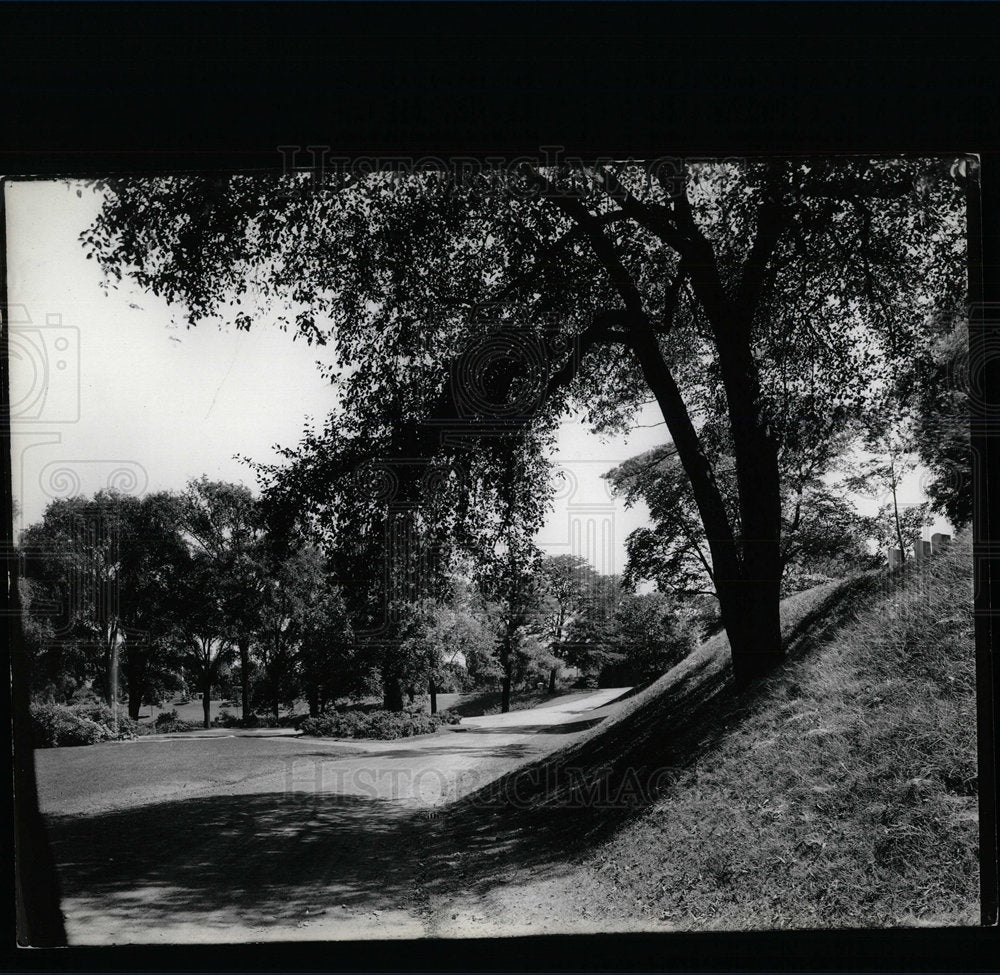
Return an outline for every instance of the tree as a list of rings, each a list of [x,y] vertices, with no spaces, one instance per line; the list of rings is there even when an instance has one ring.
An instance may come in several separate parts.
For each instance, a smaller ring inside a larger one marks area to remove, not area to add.
[[[593,602],[598,590],[599,575],[584,557],[568,554],[545,557],[541,566],[545,587],[546,634],[551,652],[557,661],[550,669],[548,693],[555,694],[558,660],[577,666],[585,663],[585,656],[580,650],[587,645],[574,640],[574,624]]]
[[[186,560],[186,549],[178,529],[178,509],[176,496],[168,492],[158,492],[142,498],[134,510],[133,530],[121,548],[120,587],[120,611],[127,624],[124,628],[123,659],[130,718],[137,720],[144,700],[152,702],[160,699],[165,692],[176,689],[178,660],[171,639],[173,598]]]
[[[862,515],[847,496],[842,482],[828,483],[818,480],[805,488],[795,503],[794,528],[789,530],[784,548],[784,573],[782,581],[782,594],[786,595],[809,588],[832,578],[842,578],[856,572],[876,568],[882,560],[869,550],[869,541],[879,537],[871,518]]]
[[[880,548],[898,547],[903,562],[920,537],[923,528],[930,523],[927,503],[903,505],[899,496],[899,490],[903,480],[916,466],[909,424],[905,421],[898,423],[883,436],[868,435],[867,450],[855,463],[845,485],[851,490],[886,499],[870,523]]]
[[[694,635],[681,609],[675,600],[663,593],[653,592],[644,594],[625,594],[615,615],[616,629],[615,651],[623,660],[623,673],[627,675],[629,683],[638,683],[660,676],[687,656],[695,646]]]
[[[626,425],[638,401],[653,395],[691,489],[711,558],[715,585],[738,679],[746,680],[782,658],[780,624],[782,444],[797,437],[799,417],[824,417],[834,422],[882,410],[894,369],[930,336],[926,321],[908,312],[922,303],[951,303],[964,286],[960,199],[945,160],[772,160],[661,165],[525,163],[508,172],[335,175],[313,191],[304,177],[169,178],[140,184],[121,179],[104,183],[105,207],[82,241],[113,276],[128,272],[141,285],[185,306],[191,324],[230,308],[237,327],[250,328],[256,314],[240,304],[250,292],[281,309],[279,322],[310,341],[333,344],[346,417],[396,416],[347,445],[333,428],[305,440],[283,485],[307,501],[322,498],[350,456],[428,457],[441,451],[443,421],[491,419],[512,430],[542,429],[576,400],[599,428]],[[725,425],[731,445],[739,522],[730,517],[698,416],[705,409]],[[499,452],[480,437],[477,446],[493,456],[494,477],[510,477]]]
[[[59,606],[54,593],[55,587],[40,579],[20,578],[19,585],[23,648],[26,656],[30,695],[35,698],[65,702],[71,699],[74,692],[86,683],[90,670],[89,655],[79,641],[56,638],[53,622],[53,612]]]
[[[921,362],[922,367],[912,378],[909,397],[914,416],[913,435],[916,452],[931,474],[926,489],[934,509],[946,516],[957,530],[971,523],[973,513],[972,458],[970,435],[969,382],[979,382],[979,375],[972,376],[972,364],[969,360],[969,330],[967,321],[959,319],[951,331],[932,346],[927,360]]]
[[[261,666],[263,696],[269,703],[277,720],[281,703],[292,703],[300,689],[299,678],[309,652],[305,648],[306,640],[318,638],[323,627],[335,624],[331,615],[336,613],[337,606],[330,598],[324,599],[324,590],[327,583],[324,562],[321,552],[314,546],[303,544],[291,546],[272,544],[264,569],[266,585],[258,617],[259,625],[256,636],[256,647]],[[309,662],[315,666],[318,662],[314,654]],[[319,648],[314,644],[310,649],[314,651]]]
[[[339,697],[370,692],[373,682],[370,665],[362,653],[352,631],[347,606],[339,587],[326,582],[322,588],[315,590],[300,625],[300,642],[299,659],[300,677],[311,716],[315,716]]]
[[[616,615],[624,592],[621,578],[616,575],[597,575],[590,581],[589,590],[570,623],[566,642],[563,648],[565,661],[583,671],[591,673],[599,670],[613,651],[617,629]]]
[[[430,599],[406,607],[407,629],[401,649],[410,669],[412,686],[426,680],[431,714],[437,713],[437,695],[443,683],[461,665],[474,683],[481,686],[493,683],[504,674],[496,653],[500,640],[499,624],[489,619],[481,606],[477,606],[473,589],[468,580],[456,572],[451,581],[446,598]]]
[[[267,587],[265,568],[266,528],[260,503],[246,486],[224,482],[214,482],[203,476],[190,480],[179,500],[177,509],[180,529],[192,551],[201,552],[213,565],[211,577],[218,589],[212,596],[219,601],[220,624],[239,652],[243,721],[250,716],[251,642],[261,624],[259,613]]]
[[[871,533],[871,522],[860,515],[846,497],[847,488],[832,478],[846,461],[845,451],[856,438],[842,430],[839,435],[816,436],[806,452],[782,453],[782,594],[797,590],[810,575],[832,569],[842,574],[870,562],[866,543]],[[658,448],[624,462],[606,475],[616,493],[622,495],[629,506],[641,499],[648,506],[652,525],[634,530],[627,539],[628,561],[625,574],[627,584],[633,587],[643,580],[654,581],[659,589],[687,600],[703,597],[717,597],[711,552],[698,517],[690,486],[675,456],[665,448]],[[738,522],[734,463],[723,454],[716,462],[719,485],[731,517]]]
[[[517,525],[510,525],[505,532],[488,561],[482,559],[477,569],[477,581],[497,623],[499,635],[496,652],[501,676],[501,713],[510,711],[512,686],[524,675],[533,652],[538,650],[532,629],[538,627],[542,596],[541,553],[534,544],[530,535]]]
[[[120,556],[124,536],[128,537],[137,500],[129,496],[101,492],[93,498],[78,497],[55,500],[48,505],[40,523],[28,527],[22,535],[22,545],[26,553],[26,576],[47,582],[57,600],[54,628],[57,639],[86,648],[88,660],[87,676],[101,680],[107,701],[111,703],[116,697],[117,652],[123,623],[119,610],[121,589]]]
[[[39,679],[46,670],[65,695],[89,677],[102,681],[109,704],[117,697],[119,655],[122,656],[131,717],[136,718],[143,699],[155,685],[163,685],[172,666],[166,635],[171,594],[185,551],[176,527],[174,498],[162,492],[140,498],[101,490],[92,499],[81,497],[52,501],[39,523],[28,527],[22,537],[28,574],[34,579],[35,590],[29,602],[29,615],[45,630],[45,645],[35,653]],[[72,675],[72,686],[64,683]]]
[[[218,563],[205,551],[195,550],[190,552],[183,570],[179,576],[173,604],[174,620],[172,639],[184,667],[193,678],[202,698],[204,728],[209,728],[211,723],[211,701],[212,689],[231,657],[234,646],[231,625],[226,614],[229,581],[221,571]]]

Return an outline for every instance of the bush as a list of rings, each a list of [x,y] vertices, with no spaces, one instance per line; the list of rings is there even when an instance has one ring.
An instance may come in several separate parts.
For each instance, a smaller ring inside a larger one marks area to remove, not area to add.
[[[390,740],[432,733],[444,724],[456,724],[462,719],[448,710],[435,715],[422,713],[376,710],[368,712],[329,712],[315,717],[305,718],[301,724],[301,730],[306,736]]]
[[[72,705],[72,710],[81,717],[94,722],[108,729],[111,738],[116,738],[111,730],[114,726],[113,712],[111,707],[102,700],[92,700]],[[136,737],[138,733],[138,723],[129,717],[127,710],[119,705],[118,712],[118,740],[128,740]]]
[[[32,734],[33,743],[35,748],[89,745],[104,741],[132,739],[138,734],[138,726],[120,708],[117,736],[113,730],[113,712],[108,705],[98,701],[88,701],[72,705],[63,705],[35,702],[31,704]]]
[[[55,704],[31,703],[32,735],[34,748],[89,745],[105,739],[106,730],[94,722],[75,714],[71,707]]]
[[[275,728],[297,728],[305,717],[301,715],[285,715],[276,719],[271,715],[250,714],[245,720],[227,712],[223,711],[212,723],[222,727],[239,727],[268,729]]]
[[[153,724],[156,733],[171,733],[197,730],[201,725],[185,721],[179,718],[175,708],[158,714]]]

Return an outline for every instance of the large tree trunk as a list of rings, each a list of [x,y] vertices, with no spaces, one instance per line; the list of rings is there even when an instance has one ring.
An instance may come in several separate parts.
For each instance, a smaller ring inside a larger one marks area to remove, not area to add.
[[[692,263],[692,285],[712,325],[727,403],[736,466],[741,537],[738,544],[717,483],[680,391],[660,351],[658,338],[646,320],[639,321],[633,329],[633,346],[647,381],[656,398],[691,486],[711,551],[715,583],[723,619],[732,650],[734,673],[741,684],[779,663],[783,656],[780,631],[781,527],[781,500],[777,448],[762,418],[758,370],[750,346],[751,327],[766,265],[780,229],[780,212],[761,210],[760,226],[734,303],[729,301],[719,279],[711,245],[702,239],[696,261]]]
[[[779,601],[779,581],[769,579],[743,579],[735,581],[724,599],[720,594],[720,612],[730,644],[734,676],[739,684],[744,685],[768,672],[782,661],[784,654],[781,644]]]
[[[241,635],[238,640],[241,674],[241,722],[246,723],[250,713],[250,697],[249,674],[250,669],[249,646],[249,636]]]
[[[310,716],[315,717],[320,713],[319,690],[317,685],[312,685],[306,688],[306,697]]]
[[[210,682],[203,683],[202,692],[203,720],[203,725],[206,729],[210,728],[211,722],[210,714],[211,686]]]
[[[138,665],[133,662],[133,657],[130,653],[126,670],[126,684],[128,696],[128,715],[134,721],[138,721],[145,690],[144,674],[139,673]]]
[[[509,673],[505,673],[502,680],[501,695],[501,713],[508,713],[510,710],[511,694],[511,677]]]
[[[735,424],[733,438],[741,441],[737,451],[740,499],[743,535],[742,554],[736,541],[712,468],[689,417],[682,396],[660,352],[656,337],[651,331],[637,329],[634,347],[647,381],[658,402],[684,469],[687,473],[709,545],[721,617],[731,644],[734,672],[742,684],[782,660],[779,606],[781,568],[780,555],[780,492],[778,488],[777,463],[772,446],[762,438],[756,427]],[[762,455],[755,463],[748,455],[747,439],[758,445]]]
[[[401,682],[397,675],[386,675],[383,676],[383,690],[384,708],[389,711],[396,712],[402,712],[404,707],[403,694]]]
[[[557,667],[553,666],[550,671],[548,693],[550,696],[556,694],[556,685]]]
[[[738,682],[746,683],[780,663],[784,656],[780,624],[780,588],[783,566],[781,555],[781,497],[777,450],[773,439],[764,428],[760,416],[759,391],[755,369],[748,348],[742,350],[742,384],[730,379],[731,425],[735,455],[740,508],[742,563],[739,579],[731,588],[730,603],[735,601],[737,612],[732,629],[726,624],[732,649],[734,673]]]
[[[433,677],[430,677],[428,681],[428,687],[430,699],[430,712],[432,715],[437,713],[437,688]]]

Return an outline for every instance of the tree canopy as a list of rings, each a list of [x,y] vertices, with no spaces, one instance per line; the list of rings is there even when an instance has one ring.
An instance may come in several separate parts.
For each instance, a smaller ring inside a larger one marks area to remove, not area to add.
[[[655,398],[693,495],[739,674],[781,657],[777,603],[782,572],[782,474],[852,419],[880,417],[937,336],[940,309],[960,302],[964,286],[961,190],[946,159],[773,159],[674,164],[518,165],[506,171],[337,174],[318,186],[301,175],[177,176],[148,181],[105,181],[105,207],[82,240],[113,278],[130,275],[142,286],[183,306],[190,325],[215,317],[245,329],[269,320],[329,349],[339,405],[322,429],[309,432],[267,483],[270,498],[321,521],[342,518],[345,484],[373,463],[391,467],[395,501],[420,505],[421,518],[456,539],[484,511],[506,506],[511,491],[544,466],[544,446],[562,412],[576,404],[597,430],[626,428],[639,403]],[[731,457],[736,489],[728,505],[720,481],[724,457]]]

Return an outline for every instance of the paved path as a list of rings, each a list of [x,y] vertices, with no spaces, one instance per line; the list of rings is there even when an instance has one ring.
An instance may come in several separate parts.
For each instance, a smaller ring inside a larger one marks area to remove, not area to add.
[[[265,793],[307,792],[391,800],[409,805],[436,805],[472,791],[521,764],[562,745],[606,716],[607,705],[627,689],[615,688],[553,700],[541,708],[464,719],[459,726],[446,726],[435,734],[388,741],[322,739],[264,730],[215,729],[170,736],[155,736],[85,747],[46,749],[36,753],[42,811],[51,815],[85,815],[178,798]]]
[[[615,708],[607,706],[624,688],[552,701],[542,708],[470,719],[432,735],[386,742],[250,735],[200,735],[43,750],[36,753],[41,805],[48,821],[61,883],[68,935],[72,944],[216,942],[420,937],[471,932],[493,910],[466,876],[462,860],[471,842],[488,844],[490,864],[506,863],[506,838],[492,835],[444,842],[428,828],[440,805],[568,742]],[[443,894],[431,888],[443,882]]]

